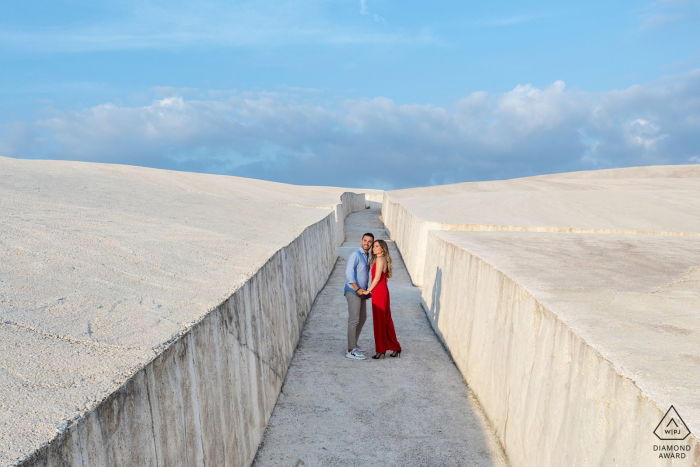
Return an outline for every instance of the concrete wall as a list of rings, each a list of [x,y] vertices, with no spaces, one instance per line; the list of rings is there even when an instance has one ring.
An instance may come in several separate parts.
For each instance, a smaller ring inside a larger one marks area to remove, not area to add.
[[[382,220],[391,234],[391,239],[395,241],[397,246],[401,252],[404,261],[414,285],[423,286],[423,272],[426,254],[427,237],[429,230],[449,230],[449,226],[431,222],[423,222],[399,203],[392,201],[385,192],[382,205]]]
[[[337,247],[343,240],[343,222],[348,213],[366,208],[363,194],[344,193],[334,211],[320,221],[306,228],[300,236],[277,252],[240,288],[84,417],[20,465],[53,467],[64,466],[248,466],[253,459],[274,406],[307,315],[317,294],[323,287],[336,261]]]
[[[495,225],[471,223],[455,223],[423,221],[400,203],[392,200],[385,191],[382,207],[382,219],[401,252],[414,285],[423,286],[423,272],[427,250],[428,232],[432,230],[443,231],[503,231],[577,233],[610,234],[634,234],[668,236],[683,236],[696,237],[700,234],[693,232],[682,232],[628,229],[580,228],[541,226]],[[437,211],[441,208],[439,197],[435,201]]]
[[[338,247],[345,241],[344,220],[348,214],[366,209],[366,204],[365,195],[361,193],[359,194],[350,192],[346,192],[341,195],[341,203],[334,206],[335,215],[336,243]]]
[[[442,231],[514,231],[601,234],[642,234],[657,236],[698,236],[692,233],[619,229],[591,229],[539,226],[497,225],[424,221],[390,194],[384,193],[382,219],[399,249],[414,284],[422,287],[423,304],[433,328],[452,356],[460,371],[493,425],[513,466],[625,465],[700,465],[700,443],[696,435],[690,435],[684,443],[692,449],[684,459],[662,460],[652,450],[654,445],[664,444],[652,434],[669,405],[647,396],[635,382],[584,340],[555,314],[531,295],[524,286],[469,251],[446,240]],[[436,196],[435,209],[445,211]]]
[[[620,375],[613,365],[583,340],[554,314],[535,299],[526,289],[480,258],[442,238],[439,232],[429,232],[427,236],[423,277],[423,303],[433,328],[450,352],[457,366],[484,409],[496,431],[513,466],[542,466],[607,465],[628,466],[659,465],[700,465],[700,442],[692,434],[682,443],[692,448],[685,459],[661,460],[652,450],[653,444],[663,444],[651,433],[666,412],[642,393],[632,380]],[[403,233],[405,241],[420,232],[416,227]],[[411,256],[401,251],[407,263]]]
[[[383,201],[384,196],[384,192],[380,192],[378,193],[365,193],[366,205],[367,208],[376,209],[381,209]]]

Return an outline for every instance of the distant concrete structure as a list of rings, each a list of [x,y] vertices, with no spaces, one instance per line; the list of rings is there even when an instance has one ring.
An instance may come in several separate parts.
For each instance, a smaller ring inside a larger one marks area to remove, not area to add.
[[[383,201],[383,192],[379,192],[377,193],[365,193],[366,207],[373,209],[381,209]]]
[[[385,192],[383,219],[402,254],[414,282],[423,288],[423,303],[428,317],[491,421],[513,466],[607,465],[700,465],[700,198],[700,167],[696,166],[637,168],[555,175],[494,182],[471,183]],[[659,440],[653,432],[672,404],[692,433],[681,441]],[[676,444],[681,455],[667,460],[655,446]]]

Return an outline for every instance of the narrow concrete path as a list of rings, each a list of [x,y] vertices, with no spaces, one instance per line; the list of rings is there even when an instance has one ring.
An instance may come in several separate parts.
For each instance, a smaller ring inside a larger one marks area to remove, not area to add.
[[[253,465],[260,467],[267,466],[490,466],[507,467],[507,462],[501,448],[478,406],[472,398],[460,374],[433,332],[420,304],[420,289],[413,286],[400,255],[393,242],[389,242],[394,268],[394,277],[389,280],[393,317],[398,338],[404,350],[401,358],[357,361],[345,358],[347,315],[346,301],[342,293],[346,260],[350,253],[357,248],[362,234],[369,231],[377,238],[387,239],[388,235],[379,217],[381,211],[373,209],[351,214],[345,221],[346,241],[339,250],[339,259],[326,286],[317,297],[292,360],[279,398]],[[359,344],[367,350],[368,357],[374,354],[373,324],[368,303],[368,317]]]

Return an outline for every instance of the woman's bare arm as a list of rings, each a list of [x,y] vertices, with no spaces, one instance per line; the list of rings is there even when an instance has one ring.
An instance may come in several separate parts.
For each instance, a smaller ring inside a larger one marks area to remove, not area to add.
[[[380,271],[380,273],[375,275],[371,284],[366,293],[370,293],[376,286],[380,280],[381,278],[381,272],[382,270],[383,272],[386,261],[383,257],[377,257],[375,269],[375,271]]]

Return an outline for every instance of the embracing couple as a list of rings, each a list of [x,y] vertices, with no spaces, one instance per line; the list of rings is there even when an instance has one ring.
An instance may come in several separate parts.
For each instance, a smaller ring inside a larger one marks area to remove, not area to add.
[[[358,340],[363,326],[366,320],[366,302],[371,296],[376,354],[371,358],[376,359],[384,357],[387,350],[393,351],[390,357],[400,357],[401,347],[397,340],[391,314],[389,292],[387,286],[387,279],[392,277],[392,262],[386,242],[382,240],[374,240],[373,233],[365,233],[361,241],[361,248],[355,251],[349,256],[346,268],[346,281],[344,292],[348,305],[349,318],[348,323],[348,350],[346,354],[347,358],[362,360],[366,358],[364,354],[365,350],[358,346]]]

